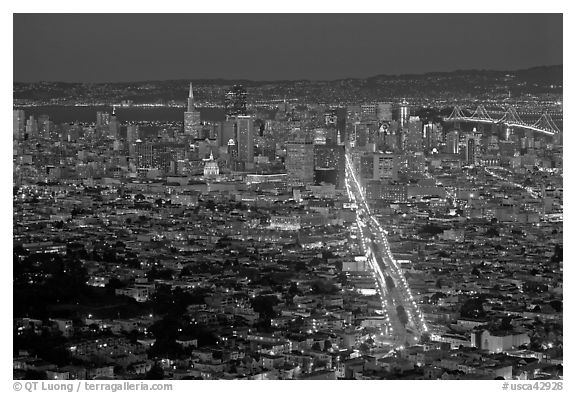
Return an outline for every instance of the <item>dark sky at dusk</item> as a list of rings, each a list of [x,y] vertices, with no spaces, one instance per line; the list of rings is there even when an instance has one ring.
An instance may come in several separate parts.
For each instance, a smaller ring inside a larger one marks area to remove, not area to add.
[[[14,81],[47,81],[88,82],[214,78],[265,80],[294,79],[335,79],[349,77],[365,77],[381,74],[419,73],[463,69],[511,70],[542,65],[562,64],[562,14],[14,14]]]

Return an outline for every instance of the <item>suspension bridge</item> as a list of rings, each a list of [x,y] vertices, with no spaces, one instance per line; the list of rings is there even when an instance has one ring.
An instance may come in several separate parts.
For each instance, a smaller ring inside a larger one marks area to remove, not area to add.
[[[470,115],[466,115],[464,111],[471,113],[466,109],[464,109],[459,106],[455,106],[452,112],[449,116],[444,118],[444,122],[469,122],[491,124],[499,124],[515,128],[521,128],[550,135],[561,133],[561,131],[548,113],[542,114],[536,122],[532,124],[523,120],[519,115],[517,111],[514,107],[509,107],[501,117],[493,118],[483,105],[479,105]]]

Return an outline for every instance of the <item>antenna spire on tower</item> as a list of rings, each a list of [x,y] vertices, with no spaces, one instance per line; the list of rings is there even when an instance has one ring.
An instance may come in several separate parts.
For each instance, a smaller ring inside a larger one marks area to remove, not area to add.
[[[187,101],[187,112],[193,112],[194,110],[194,103],[193,86],[192,82],[190,82],[189,91],[189,95]]]

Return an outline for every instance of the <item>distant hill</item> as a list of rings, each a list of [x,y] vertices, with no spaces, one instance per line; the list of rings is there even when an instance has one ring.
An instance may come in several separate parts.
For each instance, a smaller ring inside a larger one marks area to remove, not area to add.
[[[67,104],[74,102],[118,102],[122,100],[131,100],[138,103],[184,102],[187,96],[189,83],[193,82],[197,99],[215,103],[221,102],[226,88],[235,84],[244,85],[248,90],[249,99],[256,100],[278,99],[287,97],[325,102],[345,102],[383,100],[401,97],[417,99],[421,98],[440,97],[446,98],[471,97],[486,98],[501,94],[511,94],[515,96],[521,96],[525,94],[562,94],[563,82],[563,65],[555,65],[508,71],[482,70],[458,70],[450,72],[433,72],[422,74],[389,75],[383,74],[367,78],[349,78],[326,81],[302,80],[253,81],[242,79],[198,79],[128,82],[94,83],[40,82],[30,83],[14,82],[14,100],[21,102]]]
[[[156,84],[160,83],[173,84],[189,83],[191,82],[206,85],[227,86],[236,84],[240,84],[246,86],[258,86],[270,84],[289,84],[300,83],[333,82],[371,80],[392,80],[419,79],[423,80],[427,79],[440,77],[445,78],[460,78],[469,76],[493,78],[502,77],[509,75],[513,75],[525,81],[558,83],[562,83],[563,75],[563,65],[555,65],[551,66],[541,66],[525,69],[508,71],[486,70],[459,70],[443,72],[433,72],[418,74],[381,74],[366,78],[348,78],[329,80],[308,80],[310,79],[257,81],[245,79],[190,79],[168,80],[150,80],[130,82],[110,82],[92,83],[70,82],[48,82],[44,81],[36,82],[21,82],[15,81],[13,85],[51,85],[57,87],[64,88],[82,85],[101,85],[130,86],[142,84]]]

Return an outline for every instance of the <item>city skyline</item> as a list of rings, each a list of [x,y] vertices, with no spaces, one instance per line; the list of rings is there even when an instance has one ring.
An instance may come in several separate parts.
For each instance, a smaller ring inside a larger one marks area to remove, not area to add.
[[[564,375],[563,199],[564,193],[564,87],[562,49],[562,15],[489,14],[290,14],[116,15],[47,14],[14,16],[14,75],[99,79],[154,76],[157,81],[104,83],[12,82],[12,374],[14,390],[33,390],[40,379],[42,390],[69,391],[115,390],[123,380],[125,389],[148,390],[146,380],[162,380],[150,390],[170,390],[191,380],[463,380],[440,390],[451,391],[472,380],[500,380],[503,390],[562,390]],[[344,72],[357,74],[354,79],[269,81],[278,75],[337,77]],[[203,73],[249,75],[251,79],[201,79]],[[422,69],[474,69],[409,75]],[[383,76],[385,70],[401,70],[404,76]],[[537,60],[555,65],[526,65]]]
[[[14,14],[14,81],[107,82],[186,79],[311,80],[331,80],[349,78],[363,78],[378,75],[418,74],[469,69],[510,70],[540,66],[562,64],[562,14],[178,14]]]

